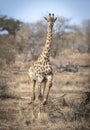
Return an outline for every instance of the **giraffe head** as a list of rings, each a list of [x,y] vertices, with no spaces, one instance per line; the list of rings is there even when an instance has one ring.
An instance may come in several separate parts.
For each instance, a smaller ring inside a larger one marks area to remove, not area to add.
[[[57,19],[57,18],[58,17],[54,18],[54,14],[51,15],[51,13],[49,13],[49,17],[48,18],[44,17],[45,19],[48,23],[49,27],[53,27],[54,24]]]

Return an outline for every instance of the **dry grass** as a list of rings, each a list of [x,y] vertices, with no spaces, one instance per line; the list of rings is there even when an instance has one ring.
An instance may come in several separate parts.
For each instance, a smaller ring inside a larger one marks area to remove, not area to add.
[[[89,130],[90,128],[90,84],[89,80],[90,74],[90,68],[79,68],[79,71],[76,73],[69,72],[57,73],[54,75],[53,86],[50,93],[49,99],[46,110],[46,113],[42,113],[42,114],[39,119],[37,116],[38,108],[36,103],[37,108],[35,112],[36,117],[33,121],[32,118],[32,106],[29,104],[30,100],[31,91],[31,87],[29,79],[26,72],[20,72],[20,68],[15,67],[15,63],[13,66],[1,67],[4,68],[0,70],[0,130]],[[66,52],[63,52],[64,57],[67,59],[67,58],[72,59],[73,63],[76,63],[84,65],[87,64],[88,59],[89,61],[90,55],[88,54],[80,54],[76,53],[72,55],[71,52],[67,54]],[[60,60],[58,57],[56,63],[58,64]],[[27,73],[27,68],[23,67],[22,71],[23,71],[23,68]]]

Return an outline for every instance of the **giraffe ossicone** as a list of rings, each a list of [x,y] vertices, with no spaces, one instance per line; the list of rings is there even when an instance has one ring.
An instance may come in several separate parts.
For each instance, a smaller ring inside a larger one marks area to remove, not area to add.
[[[32,106],[33,108],[32,108],[34,112],[34,107],[35,94],[38,93],[38,97],[40,97],[42,94],[43,100],[40,100],[40,104],[42,103],[45,107],[46,102],[47,102],[50,90],[51,86],[52,88],[52,84],[53,76],[52,67],[50,63],[50,53],[52,41],[52,32],[53,26],[55,22],[58,19],[54,17],[54,14],[50,14],[49,12],[49,16],[48,18],[44,17],[48,24],[48,29],[46,41],[45,46],[41,54],[38,58],[33,64],[33,65],[30,66],[29,73],[29,77],[31,80],[33,86],[31,87],[33,87],[32,94]],[[37,85],[37,92],[36,89],[36,83]],[[40,113],[41,111],[41,106],[40,108]],[[43,83],[43,87],[42,85]]]

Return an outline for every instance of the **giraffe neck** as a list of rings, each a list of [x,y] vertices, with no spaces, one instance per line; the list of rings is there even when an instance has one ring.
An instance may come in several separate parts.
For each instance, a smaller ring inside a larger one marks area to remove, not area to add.
[[[51,47],[52,39],[52,27],[48,27],[48,31],[46,41],[45,46],[40,56],[40,58],[43,58],[45,60],[49,60]]]

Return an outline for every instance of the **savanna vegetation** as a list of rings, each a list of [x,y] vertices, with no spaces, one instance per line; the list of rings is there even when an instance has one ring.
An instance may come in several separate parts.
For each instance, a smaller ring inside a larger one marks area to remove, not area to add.
[[[38,21],[35,23],[25,23],[21,21],[1,15],[0,18],[0,130],[59,130],[89,130],[90,128],[90,69],[90,19],[83,20],[81,24],[77,25],[73,24],[71,19],[63,17],[58,17],[57,21],[55,24],[53,32],[53,40],[52,44],[51,57],[50,57],[53,68],[54,73],[53,86],[50,93],[49,100],[47,106],[46,113],[41,121],[37,119],[33,121],[31,118],[31,105],[29,104],[30,100],[30,95],[32,91],[31,84],[28,77],[28,70],[30,65],[33,61],[37,59],[43,48],[45,43],[47,31],[47,23],[43,20]],[[36,114],[38,110],[38,104],[37,107]]]

